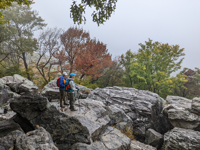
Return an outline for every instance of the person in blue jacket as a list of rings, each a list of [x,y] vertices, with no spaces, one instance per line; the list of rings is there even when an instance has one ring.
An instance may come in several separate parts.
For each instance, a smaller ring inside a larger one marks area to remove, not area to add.
[[[66,95],[64,91],[65,91],[65,83],[67,80],[67,73],[65,72],[64,71],[62,76],[60,76],[60,82],[59,80],[60,88],[59,86],[60,96],[60,107],[63,108],[64,108],[63,103],[64,101],[64,105],[67,105]]]
[[[70,110],[73,111],[77,111],[77,110],[74,105],[76,100],[77,92],[79,90],[76,86],[74,80],[74,79],[76,75],[77,74],[71,73],[70,72],[70,77],[67,81],[66,83],[65,81],[65,88],[66,86],[65,91],[67,92],[67,96],[70,102]]]

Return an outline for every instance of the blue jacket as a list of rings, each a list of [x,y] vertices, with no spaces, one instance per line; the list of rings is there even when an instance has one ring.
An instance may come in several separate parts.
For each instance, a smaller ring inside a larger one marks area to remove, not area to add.
[[[65,83],[67,80],[67,78],[65,78],[62,76],[60,76],[60,83],[59,81],[60,86],[59,89],[64,91],[65,89]]]

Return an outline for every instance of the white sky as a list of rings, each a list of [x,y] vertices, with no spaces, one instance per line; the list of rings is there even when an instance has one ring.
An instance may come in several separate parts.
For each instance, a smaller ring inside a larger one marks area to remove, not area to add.
[[[118,56],[125,53],[129,49],[135,52],[139,49],[138,43],[143,43],[148,40],[148,37],[154,41],[158,41],[164,43],[168,43],[171,45],[176,44],[180,45],[180,48],[185,48],[185,52],[186,56],[182,64],[183,67],[193,68],[198,67],[200,68],[200,45],[200,0],[118,0],[116,10],[109,20],[105,24],[98,27],[96,23],[92,22],[92,17],[90,17],[92,9],[86,10],[86,14],[87,20],[86,24],[80,25],[83,29],[90,32],[90,37],[98,39],[107,45],[107,47],[112,56]],[[50,28],[58,27],[67,30],[69,27],[74,26],[72,19],[70,17],[70,5],[72,4],[72,0],[34,0],[35,4],[32,5],[33,10],[37,10],[42,18],[43,18]]]

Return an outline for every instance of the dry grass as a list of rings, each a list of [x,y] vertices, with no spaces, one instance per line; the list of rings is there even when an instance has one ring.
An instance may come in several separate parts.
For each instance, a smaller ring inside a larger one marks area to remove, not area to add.
[[[130,127],[126,127],[124,132],[121,132],[124,134],[132,140],[135,140],[135,138],[133,134],[133,132]],[[112,127],[118,129],[114,126],[112,126]]]
[[[132,140],[134,140],[135,139],[133,133],[133,131],[128,127],[125,128],[125,132],[123,132],[123,133]]]

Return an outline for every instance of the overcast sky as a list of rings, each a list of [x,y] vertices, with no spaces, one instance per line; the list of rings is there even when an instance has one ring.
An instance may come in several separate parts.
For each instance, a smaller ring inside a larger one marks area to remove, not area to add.
[[[198,67],[200,68],[200,21],[200,0],[118,0],[116,10],[112,15],[110,19],[103,25],[97,26],[97,24],[92,21],[91,14],[92,10],[90,9],[86,10],[86,14],[87,20],[86,24],[80,25],[83,29],[90,32],[90,36],[99,40],[106,44],[109,51],[113,57],[118,56],[125,53],[129,48],[135,53],[139,48],[138,44],[143,43],[148,40],[148,37],[154,41],[158,41],[164,43],[168,43],[171,45],[179,44],[180,48],[185,48],[185,52],[186,56],[182,64],[183,67],[193,68]],[[72,19],[70,17],[70,5],[72,4],[72,0],[34,0],[35,4],[32,5],[33,10],[37,10],[42,18],[43,18],[50,28],[58,27],[67,30],[69,27],[74,26]]]

